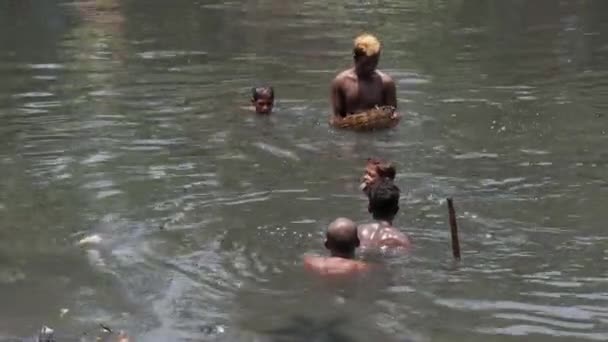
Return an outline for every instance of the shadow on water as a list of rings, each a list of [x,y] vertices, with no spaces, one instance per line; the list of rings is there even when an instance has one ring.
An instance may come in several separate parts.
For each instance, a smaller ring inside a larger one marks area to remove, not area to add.
[[[328,341],[345,342],[356,341],[344,333],[340,331],[341,326],[346,322],[346,318],[335,318],[328,321],[320,322],[308,317],[300,316],[294,316],[289,319],[289,323],[282,327],[265,331],[260,331],[261,334],[269,336],[271,341],[281,342],[288,341],[313,341],[324,342]]]

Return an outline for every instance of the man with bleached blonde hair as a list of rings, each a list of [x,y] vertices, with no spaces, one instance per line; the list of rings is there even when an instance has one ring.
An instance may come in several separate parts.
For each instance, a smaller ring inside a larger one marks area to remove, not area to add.
[[[381,51],[381,45],[379,40],[371,34],[361,34],[354,41],[353,55],[354,63],[353,67],[338,74],[333,81],[331,87],[331,98],[333,110],[333,120],[339,120],[350,114],[356,114],[373,108],[377,106],[390,106],[397,107],[395,83],[391,77],[376,69],[378,64]]]

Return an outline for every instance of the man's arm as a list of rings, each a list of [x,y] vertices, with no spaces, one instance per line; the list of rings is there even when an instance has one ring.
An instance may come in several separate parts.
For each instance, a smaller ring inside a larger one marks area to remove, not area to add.
[[[344,99],[341,87],[342,80],[337,77],[332,81],[331,88],[331,99],[334,118],[340,118],[346,116],[345,109]]]
[[[395,111],[393,113],[392,118],[395,124],[399,122],[400,117],[401,117],[397,110],[396,88],[395,83],[391,77],[387,75],[383,75],[383,85],[384,101],[384,105],[394,107]]]
[[[383,78],[384,92],[384,105],[391,106],[397,108],[396,89],[395,83],[391,77],[387,75],[386,74]]]
[[[318,269],[319,257],[314,256],[310,255],[304,255],[303,260],[303,264],[305,269],[309,271],[318,272]]]

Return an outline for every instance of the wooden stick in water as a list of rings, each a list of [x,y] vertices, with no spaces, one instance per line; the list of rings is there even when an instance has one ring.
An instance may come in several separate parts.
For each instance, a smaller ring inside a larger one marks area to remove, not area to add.
[[[458,235],[458,231],[455,211],[452,198],[448,198],[447,201],[449,213],[449,221],[451,232],[451,242],[453,255],[454,259],[459,260],[461,259],[460,252],[460,248]]]

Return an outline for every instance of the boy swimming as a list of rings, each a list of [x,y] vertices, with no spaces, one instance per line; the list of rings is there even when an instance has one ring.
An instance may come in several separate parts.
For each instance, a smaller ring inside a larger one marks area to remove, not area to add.
[[[274,104],[274,91],[273,87],[269,86],[263,86],[261,87],[256,87],[252,88],[251,102],[253,106],[256,113],[261,114],[271,114]]]
[[[362,178],[362,183],[360,186],[361,190],[367,193],[369,190],[371,185],[380,179],[387,178],[394,181],[396,174],[396,170],[394,166],[391,162],[384,160],[376,158],[368,158],[366,164],[365,172]]]

